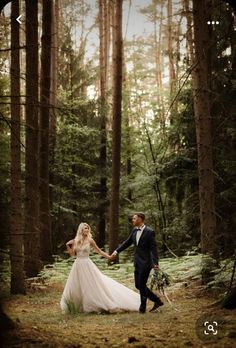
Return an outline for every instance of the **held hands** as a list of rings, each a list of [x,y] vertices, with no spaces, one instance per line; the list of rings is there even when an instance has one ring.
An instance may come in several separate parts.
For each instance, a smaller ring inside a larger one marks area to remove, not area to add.
[[[115,259],[117,255],[117,253],[115,250],[110,256],[109,260],[111,261]]]
[[[106,257],[109,261],[113,261],[114,260],[114,256],[108,254]]]
[[[116,258],[116,254],[114,252],[110,255],[108,254],[107,253],[105,257],[110,261],[112,261]]]

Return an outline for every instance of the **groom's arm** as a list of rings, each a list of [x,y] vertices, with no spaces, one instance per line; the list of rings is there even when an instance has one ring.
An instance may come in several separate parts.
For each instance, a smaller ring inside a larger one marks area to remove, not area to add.
[[[114,251],[112,255],[114,255],[114,256],[121,252],[127,248],[131,245],[132,245],[133,241],[132,237],[133,233],[133,231],[132,231],[127,239]]]
[[[152,257],[152,259],[154,266],[158,266],[159,262],[159,259],[157,249],[157,243],[156,243],[154,231],[150,230],[150,246]]]

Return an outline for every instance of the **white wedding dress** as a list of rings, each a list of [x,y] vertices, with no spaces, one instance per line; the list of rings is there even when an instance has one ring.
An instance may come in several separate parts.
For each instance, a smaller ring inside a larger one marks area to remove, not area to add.
[[[100,312],[105,311],[109,312],[130,311],[138,311],[140,304],[140,298],[139,294],[128,288],[102,273],[92,261],[89,257],[90,246],[88,244],[81,247],[77,250],[77,256],[75,261],[73,264],[64,289],[60,304],[61,308],[64,313],[70,312],[71,310],[79,312]]]

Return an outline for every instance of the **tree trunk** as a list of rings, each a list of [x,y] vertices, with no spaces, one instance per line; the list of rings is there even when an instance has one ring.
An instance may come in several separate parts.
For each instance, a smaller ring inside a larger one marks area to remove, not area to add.
[[[235,309],[236,307],[236,286],[232,287],[234,280],[235,273],[236,269],[236,261],[235,259],[233,269],[231,277],[230,285],[229,290],[227,294],[222,303],[222,306],[227,309]]]
[[[234,287],[231,291],[225,298],[222,303],[222,307],[227,309],[231,309],[231,310],[236,308],[236,287]]]
[[[51,57],[51,85],[50,104],[50,108],[49,131],[49,180],[50,184],[49,191],[50,209],[52,212],[53,206],[53,193],[54,177],[52,168],[54,164],[55,151],[56,141],[56,134],[57,114],[56,110],[57,104],[57,80],[58,58],[58,45],[59,29],[58,25],[59,21],[59,0],[55,0],[53,3],[53,7],[52,12],[53,10],[52,21],[52,34]],[[52,249],[54,249],[53,233],[52,235]],[[53,220],[52,222],[52,231],[53,229]]]
[[[132,199],[132,190],[130,186],[130,177],[132,170],[131,148],[131,131],[129,109],[130,111],[130,91],[127,79],[127,73],[125,57],[124,52],[124,47],[122,47],[122,62],[123,66],[122,70],[123,84],[123,111],[124,127],[124,131],[123,138],[125,141],[125,149],[126,163],[126,167],[127,187],[128,185],[127,192],[127,199],[128,203],[131,203]],[[128,224],[129,226],[129,221]]]
[[[39,178],[39,151],[38,116],[38,2],[36,1],[26,0],[26,146],[25,169],[25,237],[24,241],[25,249],[25,267],[26,275],[30,277],[36,276],[40,269],[39,254]]]
[[[172,12],[172,0],[168,0],[168,45],[169,65],[169,75],[170,95],[170,100],[171,102],[173,97],[175,86],[175,69],[174,64],[173,45],[173,35]]]
[[[178,81],[179,77],[180,65],[179,67],[180,57],[180,48],[181,34],[181,29],[182,17],[181,17],[178,22],[176,30],[176,50],[175,65],[176,69],[175,76],[175,80]],[[178,105],[176,102],[176,107],[177,109]]]
[[[192,15],[190,11],[189,2],[189,0],[183,0],[183,5],[186,18],[187,22],[186,38],[187,40],[187,57],[186,62],[187,66],[191,66],[192,65],[194,60],[193,43],[192,21]]]
[[[154,21],[154,34],[155,56],[155,67],[156,73],[157,95],[157,100],[159,111],[159,121],[164,131],[165,127],[165,114],[163,96],[162,70],[161,52],[162,42],[163,17],[163,0],[161,0],[160,6],[161,6],[160,16],[159,21],[159,36],[158,33],[157,28],[158,20],[157,9],[157,5],[155,1],[153,0],[153,5],[155,6]]]
[[[164,254],[168,249],[166,241],[166,236],[164,232],[166,228],[167,224],[166,221],[165,204],[164,204],[162,196],[161,191],[158,172],[157,167],[157,163],[156,158],[153,147],[151,138],[148,129],[148,128],[145,124],[145,132],[147,136],[148,145],[149,147],[153,165],[154,169],[155,168],[154,172],[150,172],[153,177],[155,174],[155,181],[153,185],[153,186],[155,193],[158,206],[158,210],[162,213],[159,219],[159,224],[161,233],[162,245],[162,250]]]
[[[107,133],[106,129],[107,119],[107,111],[108,107],[106,98],[107,86],[108,54],[107,36],[107,32],[109,29],[107,23],[108,5],[106,0],[99,0],[99,27],[100,49],[100,106],[101,128],[100,158],[100,171],[101,175],[100,180],[100,191],[99,214],[98,237],[97,239],[98,243],[102,248],[105,244],[106,217],[107,193],[107,175],[106,171],[107,163],[106,149],[107,145]]]
[[[11,272],[11,294],[25,293],[24,270],[23,245],[23,232],[21,200],[21,146],[20,137],[21,139],[20,130],[21,117],[20,100],[20,55],[18,47],[20,46],[19,31],[19,23],[15,20],[19,15],[19,0],[17,0],[12,2],[11,21],[11,205],[10,228],[10,250]]]
[[[216,239],[216,221],[215,208],[214,185],[212,149],[211,125],[212,121],[210,109],[209,82],[210,78],[209,73],[209,60],[208,56],[209,44],[209,37],[207,21],[207,7],[210,2],[203,0],[193,0],[193,7],[194,29],[195,55],[195,65],[192,72],[193,84],[194,108],[196,132],[198,159],[199,192],[200,214],[201,236],[201,248],[203,254],[209,254],[214,260],[218,258]],[[210,266],[203,269],[203,282],[206,282],[210,271]]]
[[[158,42],[157,33],[157,18],[158,20],[157,13],[157,5],[154,0],[153,0],[154,10],[154,39],[155,57],[155,73],[157,89],[157,103],[159,107],[161,104],[161,100],[160,98],[161,94],[161,90],[162,84],[161,86],[162,81],[160,81],[161,72],[160,71],[161,62],[160,61],[160,47]]]
[[[49,187],[49,128],[50,106],[50,85],[51,63],[51,52],[52,30],[51,26],[52,20],[52,1],[44,0],[43,1],[42,30],[42,41],[41,61],[40,102],[40,149],[39,153],[40,163],[40,252],[41,260],[45,262],[52,262],[52,249],[51,226],[50,210]]]
[[[54,159],[54,155],[56,140],[56,117],[57,95],[57,77],[58,55],[58,35],[59,7],[58,0],[55,0],[53,4],[52,27],[52,34],[51,57],[51,83],[50,106],[50,117],[49,130],[50,128],[49,135],[49,160],[50,166],[49,170],[50,182],[53,186],[53,174],[51,168],[53,167]],[[50,187],[50,208],[53,209],[53,191]]]
[[[117,246],[118,242],[119,222],[119,200],[120,178],[120,164],[121,142],[121,115],[122,93],[122,0],[114,0],[114,13],[113,36],[112,40],[113,44],[113,100],[112,111],[113,115],[112,140],[112,176],[111,193],[110,216],[109,243],[109,248],[110,252],[114,250]]]

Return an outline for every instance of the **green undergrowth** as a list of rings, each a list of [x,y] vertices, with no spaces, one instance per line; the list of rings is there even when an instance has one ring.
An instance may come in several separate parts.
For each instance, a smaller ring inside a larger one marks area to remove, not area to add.
[[[170,286],[175,287],[181,286],[181,284],[187,280],[189,281],[193,281],[201,279],[202,254],[197,254],[195,255],[188,255],[177,258],[165,258],[160,260],[160,267],[163,272],[167,273],[170,278]],[[92,254],[91,259],[103,273],[124,284],[132,284],[133,274],[133,262],[127,262],[125,256],[120,259],[120,264],[108,264],[107,260],[101,257],[97,254]],[[45,266],[39,275],[43,282],[49,285],[60,282],[65,282],[75,259],[74,257],[64,259],[58,256],[55,256],[55,260],[53,264]],[[233,260],[225,260],[221,262],[219,267],[213,271],[213,280],[206,286],[209,288],[225,290],[229,284],[233,267]]]
[[[174,289],[182,286],[183,282],[188,281],[201,280],[201,272],[203,257],[201,254],[191,254],[175,258],[171,257],[167,258],[162,258],[160,261],[160,267],[163,272],[167,273],[170,278],[170,287]],[[134,289],[133,274],[133,263],[130,256],[130,250],[119,255],[119,264],[109,264],[107,260],[95,253],[91,253],[91,259],[104,274]],[[57,283],[64,284],[68,276],[73,263],[75,261],[75,257],[62,256],[54,255],[54,262],[44,266],[43,270],[39,273],[38,277],[27,279],[27,284],[36,283],[40,283],[46,285],[52,285]],[[204,287],[213,289],[222,292],[227,290],[230,282],[233,266],[233,259],[228,259],[220,262],[219,267],[212,271],[212,280]],[[1,282],[5,290],[4,292],[8,292],[10,283],[10,265],[9,260],[5,260],[1,275]]]

